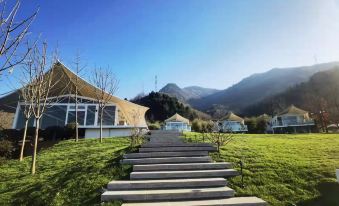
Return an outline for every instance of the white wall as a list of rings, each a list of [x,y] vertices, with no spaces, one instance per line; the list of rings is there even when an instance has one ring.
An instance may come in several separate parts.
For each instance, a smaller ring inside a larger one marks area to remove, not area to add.
[[[116,137],[131,136],[132,132],[132,128],[103,128],[103,137]],[[100,132],[100,128],[86,128],[85,133],[85,138],[99,138]]]

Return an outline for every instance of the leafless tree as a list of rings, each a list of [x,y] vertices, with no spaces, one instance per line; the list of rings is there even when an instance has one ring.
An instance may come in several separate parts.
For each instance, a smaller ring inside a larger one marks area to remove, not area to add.
[[[118,81],[116,77],[109,69],[109,68],[105,69],[101,68],[95,68],[93,76],[91,80],[93,84],[98,88],[94,90],[96,96],[95,97],[98,104],[99,109],[100,121],[100,135],[99,133],[100,138],[100,142],[102,142],[103,117],[104,111],[104,110],[107,105],[112,99],[115,92],[117,91],[119,82]]]
[[[79,77],[80,73],[82,72],[85,67],[81,65],[81,58],[79,52],[77,52],[74,62],[75,68],[75,74],[76,72],[75,78],[73,84],[74,82],[75,104],[75,141],[78,142],[79,136],[79,132],[78,125],[79,127],[78,120],[78,92],[80,88],[84,85],[80,84]]]
[[[230,127],[224,126],[219,124],[220,121],[218,121],[215,125],[213,131],[214,132],[209,133],[208,137],[211,142],[217,146],[217,150],[220,155],[220,147],[226,145],[232,141],[233,139],[233,132],[230,128],[229,130]]]
[[[32,158],[31,173],[34,174],[36,173],[36,162],[38,141],[40,125],[40,121],[46,109],[51,102],[48,98],[51,90],[56,86],[60,79],[53,79],[54,75],[52,69],[47,71],[49,67],[47,53],[47,44],[44,42],[40,49],[39,46],[34,46],[29,54],[28,53],[26,68],[30,77],[29,78],[31,81],[29,85],[29,90],[31,97],[30,102],[32,106],[32,112],[35,122],[34,148]],[[53,64],[57,61],[53,58]]]
[[[16,20],[17,16],[20,6],[20,1],[18,0],[12,7],[7,10],[7,2],[3,0],[0,0],[0,61],[0,75],[6,70],[13,68],[17,65],[21,64],[25,59],[29,53],[32,48],[29,48],[20,55],[17,54],[19,47],[28,33],[30,27],[36,16],[38,11],[35,12],[30,16],[21,20]]]
[[[22,161],[23,159],[23,155],[26,141],[26,137],[27,133],[28,123],[33,114],[33,101],[34,99],[32,91],[32,79],[27,79],[27,81],[23,81],[22,89],[21,87],[20,91],[21,89],[20,95],[23,103],[24,104],[20,105],[20,110],[22,110],[25,121],[24,133],[23,134],[21,147],[19,161]],[[33,76],[29,73],[32,71],[27,70],[27,77],[30,78]],[[28,64],[26,68],[31,68],[31,62],[26,63]],[[24,82],[26,82],[29,84],[25,84]]]

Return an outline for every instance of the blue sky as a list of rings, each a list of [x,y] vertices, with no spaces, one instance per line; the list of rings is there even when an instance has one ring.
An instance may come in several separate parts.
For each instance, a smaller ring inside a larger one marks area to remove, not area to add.
[[[46,40],[51,48],[57,45],[60,52],[61,59],[68,67],[73,68],[72,62],[78,49],[81,53],[83,63],[87,65],[83,75],[87,80],[94,66],[110,67],[121,82],[117,94],[121,98],[130,98],[143,91],[148,92],[154,89],[154,76],[158,75],[158,89],[170,82],[175,82],[181,87],[195,85],[220,89],[224,89],[251,74],[266,71],[274,67],[290,67],[339,60],[339,2],[332,0],[191,0],[102,0],[95,1],[74,0],[34,0],[22,2],[21,16],[27,15],[40,5],[40,11],[36,20],[33,25],[31,38],[41,34],[41,39]],[[4,77],[1,83],[0,93],[10,90],[16,85],[13,77]]]

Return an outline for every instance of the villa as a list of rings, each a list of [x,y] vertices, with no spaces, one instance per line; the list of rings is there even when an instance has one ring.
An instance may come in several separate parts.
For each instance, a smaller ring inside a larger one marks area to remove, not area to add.
[[[96,98],[96,94],[100,90],[83,79],[79,77],[60,62],[58,62],[52,66],[53,74],[51,81],[58,80],[50,93],[48,98],[50,102],[40,122],[40,128],[45,129],[49,127],[63,127],[71,123],[75,123],[75,79],[78,80],[78,98],[77,111],[79,130],[83,130],[85,138],[98,137],[100,129],[99,125],[100,119],[98,112],[99,107]],[[129,136],[135,128],[142,129],[147,129],[145,114],[148,108],[118,98],[114,96],[110,96],[108,105],[104,108],[103,121],[103,137],[122,136]],[[7,113],[12,114],[12,128],[17,130],[24,128],[24,122],[23,110],[25,103],[20,100],[21,90],[20,89],[0,98],[0,110]],[[30,128],[36,125],[33,118],[29,122]]]
[[[245,126],[244,119],[238,116],[232,112],[230,112],[223,118],[222,119],[220,123],[219,123],[221,127],[221,131],[226,132],[244,133],[249,131],[246,124]]]
[[[189,120],[176,113],[171,117],[165,120],[165,123],[164,130],[181,131],[179,132],[186,131],[191,131],[191,128]]]
[[[314,120],[309,117],[309,112],[306,111],[296,107],[297,106],[291,105],[283,111],[277,115],[272,118],[270,122],[270,129],[271,129],[273,133],[303,133],[310,132],[314,129],[315,125],[315,124]]]

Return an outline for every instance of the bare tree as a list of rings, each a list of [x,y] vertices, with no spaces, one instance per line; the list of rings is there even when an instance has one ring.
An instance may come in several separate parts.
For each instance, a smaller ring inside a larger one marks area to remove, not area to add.
[[[30,16],[22,20],[17,21],[17,14],[19,10],[20,6],[20,0],[16,1],[13,7],[10,8],[8,13],[6,8],[7,4],[6,1],[1,0],[0,3],[0,48],[0,76],[3,71],[7,70],[23,62],[29,53],[32,48],[28,47],[26,51],[21,55],[17,55],[17,52],[23,40],[28,33],[30,27],[36,16],[38,11],[35,12]]]
[[[53,80],[53,70],[52,69],[48,71],[49,65],[47,62],[47,44],[43,43],[41,50],[37,45],[33,47],[31,52],[28,55],[28,62],[30,62],[26,64],[26,69],[30,77],[31,81],[29,85],[30,88],[31,98],[30,102],[32,106],[32,112],[35,122],[34,148],[32,158],[31,173],[34,174],[36,173],[36,162],[38,141],[40,124],[40,121],[46,109],[51,102],[48,97],[49,97],[50,92],[58,82],[60,78]],[[53,64],[55,63],[55,59],[53,59]]]
[[[82,72],[85,67],[83,66],[81,66],[81,58],[79,52],[77,52],[74,63],[75,65],[75,74],[76,72],[75,78],[73,84],[74,82],[75,89],[74,87],[75,97],[75,141],[78,142],[79,136],[79,132],[78,125],[79,127],[78,120],[78,92],[81,87],[84,86],[80,84],[79,77],[80,73]]]
[[[220,123],[219,122],[218,120],[217,123],[215,125],[212,133],[211,134],[210,132],[208,137],[211,142],[217,146],[217,150],[220,155],[220,147],[226,145],[233,140],[233,132],[230,128],[229,130],[230,127],[218,124]]]
[[[93,76],[91,80],[93,84],[98,88],[94,90],[97,103],[98,103],[99,111],[100,123],[100,135],[99,133],[100,142],[102,142],[103,117],[104,111],[104,110],[107,105],[112,99],[115,92],[117,91],[119,82],[118,81],[115,76],[109,69],[109,68],[105,69],[101,68],[95,68]]]
[[[24,104],[20,105],[20,110],[22,110],[25,121],[24,133],[23,134],[21,147],[19,161],[22,161],[23,159],[23,155],[26,141],[26,137],[27,133],[28,123],[33,114],[33,98],[34,100],[32,93],[32,79],[28,79],[28,84],[23,86],[20,90],[21,90],[21,97],[23,101],[23,103]],[[29,70],[27,71],[28,75],[28,78],[32,77]],[[28,69],[29,68],[32,66],[28,65]],[[31,64],[31,62],[26,63],[29,64]]]

